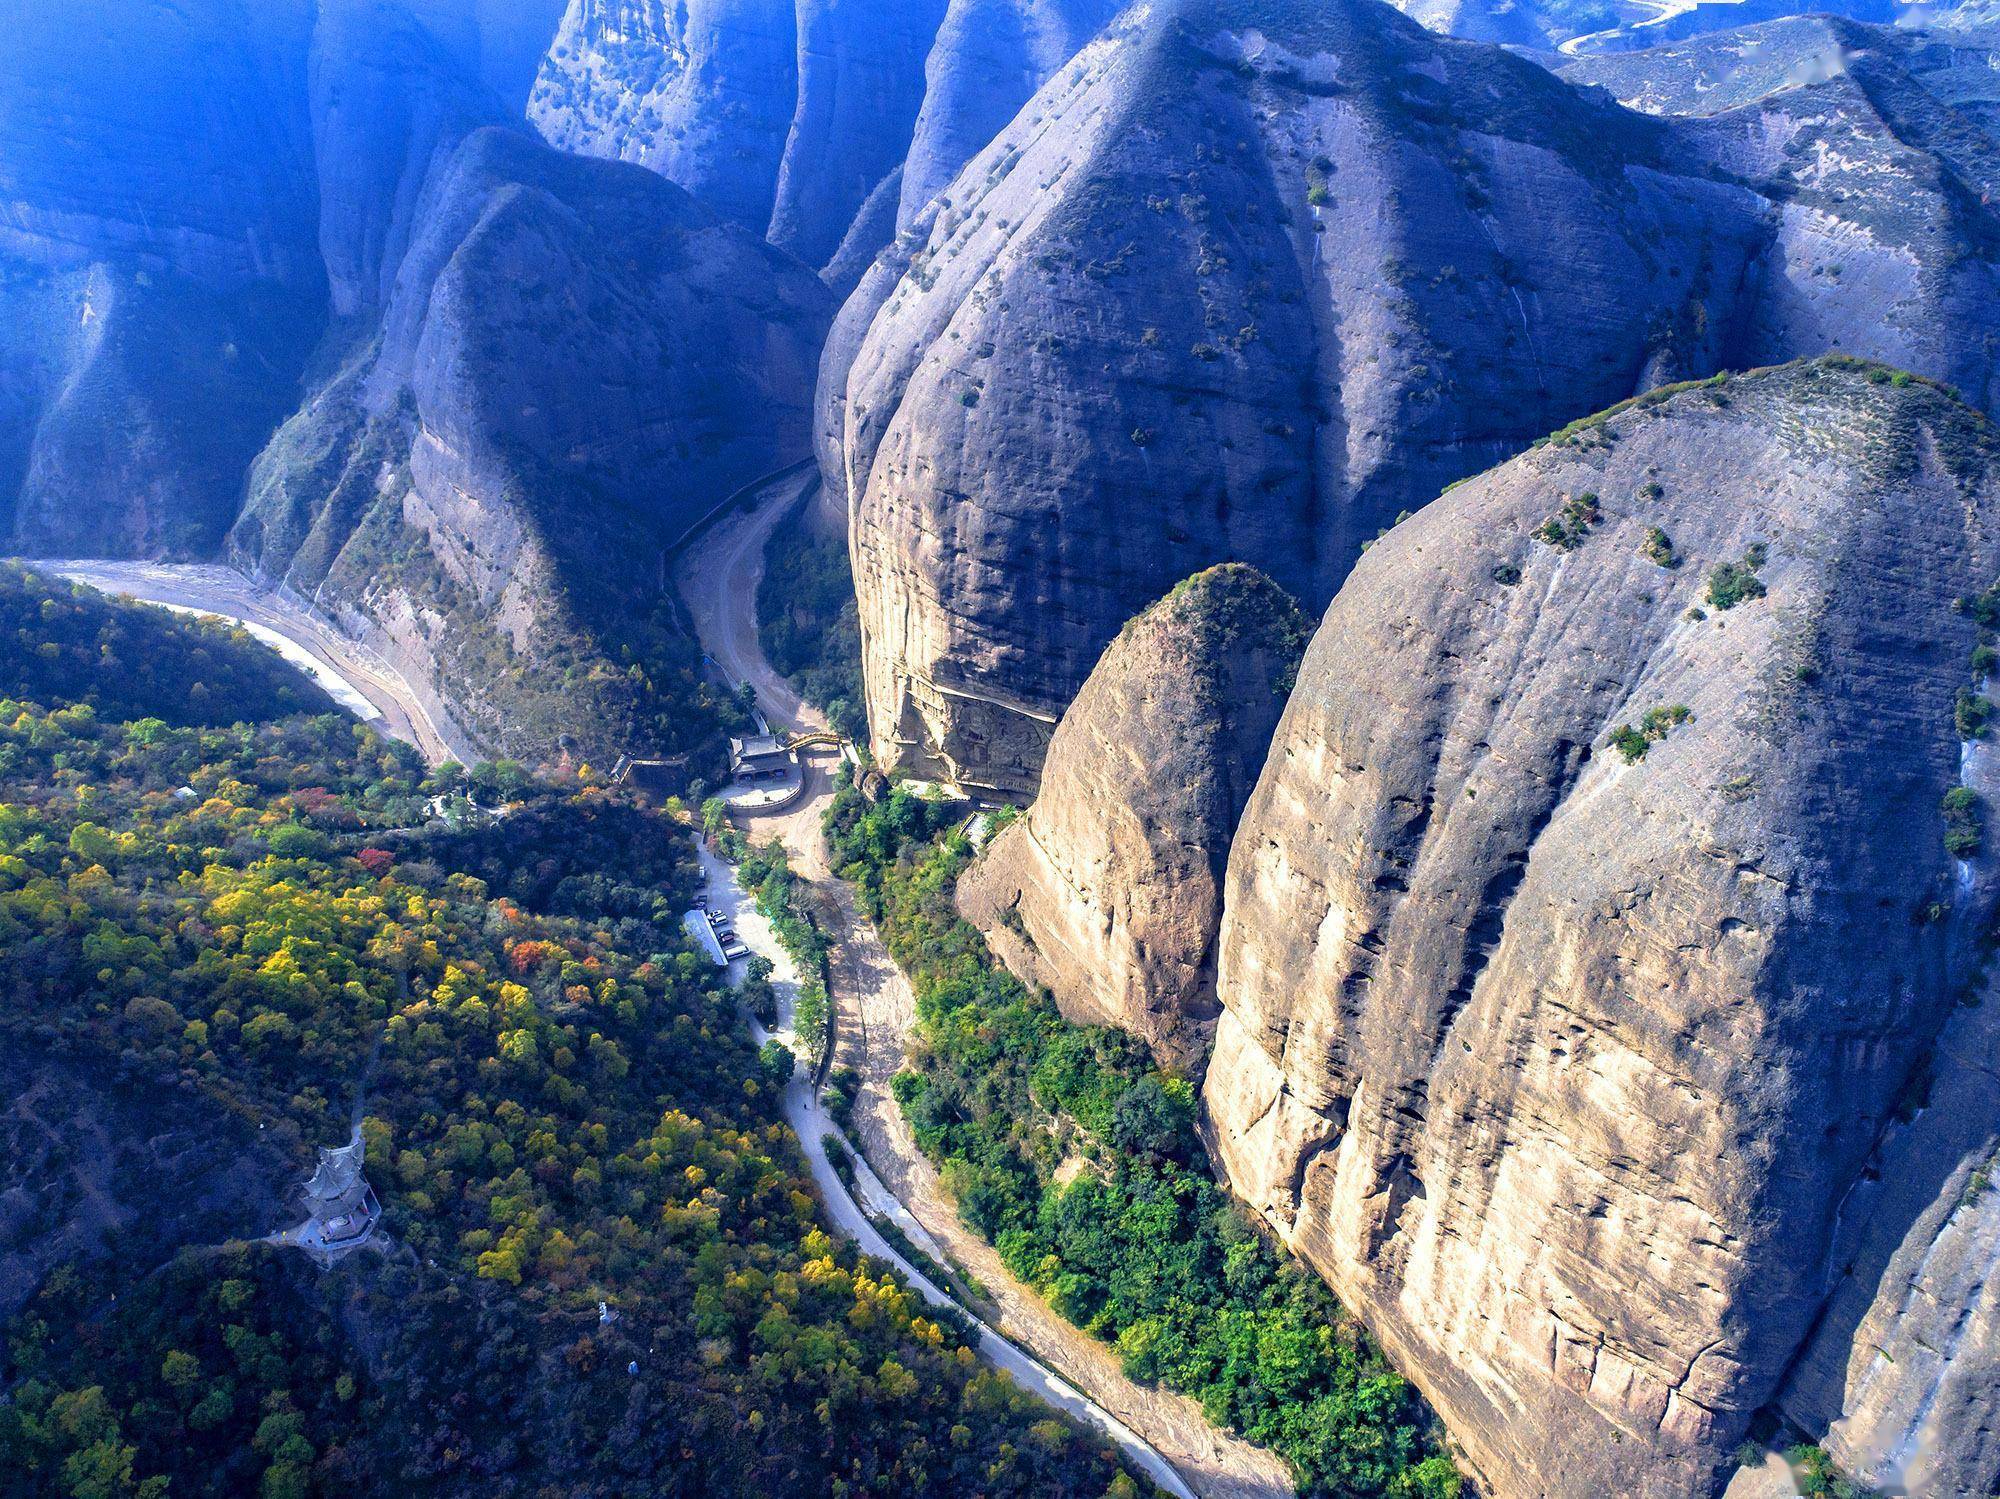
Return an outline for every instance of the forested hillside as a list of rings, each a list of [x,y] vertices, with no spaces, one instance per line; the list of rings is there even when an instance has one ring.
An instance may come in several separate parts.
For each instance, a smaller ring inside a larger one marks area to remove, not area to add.
[[[976,1361],[960,1329],[936,1322],[888,1272],[831,1240],[731,994],[680,933],[693,875],[685,827],[584,786],[518,782],[505,819],[465,831],[424,824],[431,783],[411,754],[336,716],[291,714],[260,647],[10,574],[8,632],[34,647],[36,699],[0,683],[0,1409],[0,1495],[434,1494],[1137,1493],[1103,1448]],[[257,1240],[301,1216],[291,1193],[319,1145],[340,1144],[359,1120],[388,1238],[328,1271]],[[111,649],[144,637],[161,672],[136,678]],[[176,650],[210,687],[205,711],[188,700]]]
[[[107,719],[156,717],[181,727],[230,716],[263,721],[291,713],[331,711],[329,699],[276,654],[255,646],[246,632],[213,620],[193,620],[152,608],[109,608],[93,591],[11,563],[0,563],[0,695],[33,702],[87,704]]]

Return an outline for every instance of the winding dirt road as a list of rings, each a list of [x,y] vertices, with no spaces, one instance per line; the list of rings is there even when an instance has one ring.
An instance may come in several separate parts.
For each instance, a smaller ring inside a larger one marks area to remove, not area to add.
[[[902,1066],[915,1015],[914,994],[872,925],[856,910],[848,885],[830,875],[819,823],[832,787],[824,766],[813,766],[803,800],[781,815],[751,819],[748,830],[755,840],[779,839],[830,919],[838,1060],[863,1076],[853,1120],[869,1173],[861,1182],[864,1199],[877,1182],[889,1200],[878,1203],[919,1247],[981,1281],[995,1330],[1087,1397],[1096,1425],[1129,1435],[1203,1499],[1279,1499],[1295,1492],[1289,1469],[1276,1455],[1211,1426],[1194,1400],[1129,1380],[1109,1346],[1077,1329],[1009,1273],[993,1248],[962,1224],[935,1168],[922,1155],[888,1088]],[[823,717],[799,699],[763,658],[756,631],[755,596],[766,541],[782,517],[803,501],[812,481],[795,477],[772,485],[754,509],[721,522],[682,558],[676,577],[707,652],[733,680],[751,683],[768,719],[785,727],[824,727]],[[822,1154],[817,1140],[800,1129],[811,1157]],[[808,1119],[804,1128],[824,1131],[826,1124]]]

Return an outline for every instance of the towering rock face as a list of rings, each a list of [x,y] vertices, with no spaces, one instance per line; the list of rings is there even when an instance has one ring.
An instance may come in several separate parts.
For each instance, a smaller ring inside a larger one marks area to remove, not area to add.
[[[885,760],[1010,795],[1031,793],[1050,729],[1115,629],[1174,579],[1215,560],[1245,559],[1318,608],[1372,535],[1443,488],[1586,411],[1679,376],[1845,347],[1900,362],[1994,404],[1994,211],[1949,124],[1831,82],[1713,120],[1642,119],[1494,49],[1442,40],[1360,0],[1308,10],[1265,0],[1163,0],[1128,12],[1048,86],[873,268],[835,326],[822,371],[818,436],[830,501],[850,508],[874,747]]]
[[[952,0],[926,64],[926,89],[900,184],[899,230],[914,224],[930,201],[947,188],[965,163],[1001,133],[1023,104],[1118,13],[1119,0]]]
[[[1717,359],[1761,232],[1746,191],[1679,174],[1671,127],[1616,110],[1499,51],[1438,40],[1383,7],[1174,0],[1130,11],[1051,83],[864,283],[832,339],[822,377],[822,449],[851,508],[875,747],[886,758],[1015,795],[1031,791],[1050,725],[1119,624],[1178,578],[1217,559],[1244,559],[1317,608],[1367,539],[1399,513],[1573,415]]]
[[[1635,105],[1688,119],[1689,145],[1719,172],[1761,184],[1773,203],[1774,240],[1762,264],[1759,294],[1744,326],[1737,363],[1753,365],[1825,348],[1855,349],[1951,382],[1987,410],[2000,409],[2000,375],[1991,333],[2000,316],[2000,137],[1993,134],[1995,52],[1941,38],[1813,16],[1622,57],[1587,60],[1564,69],[1567,77],[1602,83]]]
[[[548,139],[566,149],[640,162],[663,174],[816,267],[841,291],[851,290],[876,254],[1117,8],[1116,0],[700,0],[573,0],[529,101],[530,116]]]
[[[531,96],[529,114],[550,141],[567,149],[637,161],[655,169],[816,267],[829,263],[877,190],[900,170],[923,96],[924,59],[943,15],[945,0],[700,0],[691,5],[652,0],[573,0]]]
[[[438,39],[503,107],[509,117],[518,120],[566,10],[566,0],[406,0],[411,14]]]
[[[1962,1182],[2000,1128],[1990,1052],[1968,1042],[1959,1000],[1975,974],[1996,888],[1989,838],[1966,840],[2000,789],[2000,763],[1985,740],[1961,746],[1953,704],[1974,685],[1975,620],[2000,568],[2000,441],[1988,423],[1932,389],[1847,365],[1819,363],[1651,398],[1469,482],[1396,529],[1355,567],[1314,639],[1230,857],[1221,939],[1221,1018],[1205,1089],[1214,1149],[1236,1190],[1344,1294],[1420,1384],[1498,1495],[1702,1494],[1829,1304],[1844,1308],[1795,1403],[1832,1413],[1855,1326],[1909,1312],[1918,1282],[1974,1297],[1991,1261],[1913,1264],[1913,1245],[1976,1227],[1956,1205],[1910,1225]],[[1920,1101],[1925,1070],[1973,1113],[1927,1140],[1893,1123]],[[1928,1377],[1961,1346],[1942,1339]]]
[[[550,142],[566,150],[636,162],[661,173],[744,226],[762,233],[770,223],[780,168],[799,89],[794,0],[704,0],[670,5],[664,0],[572,0],[531,94],[528,115]]]
[[[425,183],[471,131],[504,119],[504,108],[430,30],[418,23],[402,0],[322,0],[314,38],[309,93],[319,206],[319,242],[335,320],[365,327],[385,307],[411,236]]]
[[[1143,1037],[1168,1066],[1199,1075],[1215,1016],[1215,946],[1228,845],[1275,728],[1308,630],[1295,604],[1263,576],[1243,566],[1222,566],[1198,574],[1132,621],[1107,650],[1052,738],[1038,799],[958,882],[960,908],[1022,980],[1051,989],[1066,1014],[1087,1023],[1118,1025]]]
[[[770,239],[815,266],[834,259],[872,196],[901,171],[922,102],[925,59],[945,12],[945,0],[799,0],[799,89],[796,109],[780,173],[769,231]]]
[[[802,266],[710,214],[678,188],[641,169],[560,154],[516,132],[492,128],[469,135],[427,183],[377,336],[286,426],[259,462],[231,546],[247,566],[316,599],[431,681],[468,733],[492,750],[534,756],[563,741],[598,757],[626,744],[623,673],[570,669],[602,653],[617,620],[657,590],[660,549],[713,502],[807,442],[810,375],[831,308],[829,294]]]
[[[315,196],[304,78],[311,13],[302,0],[167,7],[140,0],[107,0],[85,25],[70,11],[29,0],[0,2],[0,52],[0,550],[189,556],[213,547],[232,516],[244,466],[280,417],[324,319],[324,284],[315,249]]]

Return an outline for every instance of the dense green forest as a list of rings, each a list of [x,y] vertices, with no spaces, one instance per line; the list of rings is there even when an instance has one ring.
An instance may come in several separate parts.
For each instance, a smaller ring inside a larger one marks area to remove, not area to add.
[[[331,700],[274,652],[255,646],[247,632],[214,620],[196,620],[153,608],[108,608],[94,590],[35,572],[15,563],[0,562],[0,695],[33,702],[61,704],[87,703],[108,720],[154,716],[173,726],[212,722],[219,715],[266,719],[287,713],[332,711]]]
[[[917,993],[919,1049],[915,1067],[896,1078],[896,1094],[923,1150],[938,1164],[966,1222],[994,1244],[1009,1267],[1072,1321],[1114,1343],[1129,1373],[1194,1395],[1210,1418],[1287,1457],[1307,1494],[1451,1499],[1462,1482],[1439,1445],[1440,1429],[1410,1387],[1320,1281],[1282,1256],[1213,1183],[1196,1130],[1196,1094],[1186,1080],[1159,1072],[1142,1045],[1121,1031],[1067,1023],[1046,993],[1029,990],[993,961],[980,934],[956,914],[952,886],[973,850],[950,826],[961,810],[898,790],[872,806],[849,785],[827,812],[827,834],[837,868],[852,881]]]
[[[687,827],[586,786],[481,770],[474,778],[515,795],[507,816],[456,830],[425,821],[425,803],[459,776],[429,779],[410,753],[333,714],[294,714],[261,648],[15,573],[9,631],[27,630],[35,661],[9,660],[0,681],[0,1496],[463,1494],[1137,1494],[1108,1448],[976,1361],[962,1328],[932,1316],[890,1273],[827,1235],[801,1159],[731,993],[679,927],[695,878]],[[296,1253],[253,1242],[299,1218],[292,1190],[320,1146],[342,1143],[358,1119],[387,1237],[323,1273]],[[188,702],[186,672],[211,685],[201,711]],[[158,669],[129,669],[141,645]]]
[[[848,739],[865,740],[866,727],[858,612],[850,562],[844,539],[816,536],[802,510],[780,524],[770,538],[756,601],[760,640],[769,661],[788,678],[799,695],[825,712],[832,727]]]

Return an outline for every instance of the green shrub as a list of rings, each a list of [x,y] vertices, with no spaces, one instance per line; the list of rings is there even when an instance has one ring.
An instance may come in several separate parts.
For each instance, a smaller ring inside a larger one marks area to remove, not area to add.
[[[1943,841],[1947,852],[1957,858],[1971,858],[1979,852],[1983,842],[1984,821],[1983,806],[1977,794],[1968,787],[1954,786],[1943,798],[1941,807],[1945,828]]]
[[[1686,704],[1657,707],[1647,710],[1636,727],[1630,724],[1623,725],[1610,736],[1610,745],[1621,753],[1629,765],[1643,759],[1652,744],[1664,738],[1675,728],[1691,719],[1692,711]]]
[[[843,538],[815,536],[802,511],[775,530],[766,548],[765,569],[756,598],[760,642],[768,658],[805,700],[822,709],[834,731],[851,740],[865,739],[866,727],[858,614],[849,555]]]
[[[1582,544],[1601,515],[1598,495],[1593,491],[1586,491],[1578,495],[1565,499],[1555,515],[1548,518],[1533,534],[1538,541],[1562,551],[1572,551]]]
[[[1757,573],[1767,558],[1763,544],[1753,544],[1740,561],[1718,564],[1710,574],[1707,596],[1710,605],[1720,611],[1726,611],[1744,602],[1764,597],[1768,591]]]
[[[1966,688],[1959,691],[1954,710],[1955,725],[1960,738],[1966,742],[1982,738],[1986,733],[1994,706],[1990,699]]]
[[[1640,548],[1641,554],[1661,568],[1673,569],[1680,567],[1680,560],[1666,532],[1658,526],[1648,526]]]
[[[1122,1031],[1067,1023],[1046,991],[1032,991],[994,963],[980,934],[957,915],[952,891],[972,852],[944,818],[913,799],[870,806],[849,787],[836,798],[825,823],[831,857],[875,919],[915,991],[918,1016],[914,1066],[891,1085],[921,1149],[937,1163],[965,1222],[992,1242],[1013,1274],[1040,1291],[1063,1316],[1113,1343],[1128,1374],[1193,1395],[1211,1419],[1279,1452],[1294,1466],[1302,1492],[1365,1499],[1455,1499],[1461,1483],[1420,1400],[1321,1282],[1280,1253],[1214,1183],[1196,1130],[1197,1098],[1187,1080],[1161,1072],[1141,1045]],[[1079,1174],[1062,1169],[1079,1158],[1091,1167]]]

